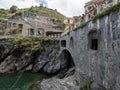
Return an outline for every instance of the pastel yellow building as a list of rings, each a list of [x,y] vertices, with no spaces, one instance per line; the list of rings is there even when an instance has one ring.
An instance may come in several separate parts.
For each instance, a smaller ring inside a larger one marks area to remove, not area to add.
[[[65,18],[64,21],[65,27],[65,31],[71,31],[72,29],[73,24],[74,26],[74,22],[73,18]]]
[[[62,36],[66,34],[71,31],[72,31],[74,25],[74,21],[73,18],[68,18],[68,17],[64,19],[65,28],[63,34],[62,32]]]

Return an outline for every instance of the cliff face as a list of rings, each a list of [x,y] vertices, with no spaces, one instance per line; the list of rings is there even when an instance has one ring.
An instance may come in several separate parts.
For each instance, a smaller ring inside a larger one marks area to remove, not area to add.
[[[63,58],[58,57],[59,51],[59,42],[51,39],[45,38],[17,38],[15,39],[5,39],[0,41],[0,73],[9,73],[22,72],[26,71],[39,72],[44,72],[48,74],[53,74],[58,72],[64,69],[67,69],[68,64],[67,60],[61,59]]]

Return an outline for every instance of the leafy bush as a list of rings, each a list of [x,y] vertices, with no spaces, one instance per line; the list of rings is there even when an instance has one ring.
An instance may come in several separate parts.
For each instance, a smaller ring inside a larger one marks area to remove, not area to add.
[[[92,82],[93,81],[89,81],[87,84],[82,87],[80,87],[80,90],[89,90],[91,88]]]
[[[49,38],[44,38],[30,37],[32,38],[28,37],[24,37],[26,38],[14,38],[10,40],[11,43],[15,45],[16,48],[22,48],[20,47],[24,48],[24,46],[26,50],[30,51],[34,51],[38,49],[41,49],[41,51],[44,51],[44,48],[47,46],[51,45],[51,43],[55,42],[55,41]]]

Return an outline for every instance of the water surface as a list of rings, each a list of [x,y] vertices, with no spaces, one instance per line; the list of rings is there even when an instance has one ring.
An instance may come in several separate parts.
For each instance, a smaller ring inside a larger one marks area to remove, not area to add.
[[[37,73],[26,72],[26,73],[12,74],[0,74],[0,90],[31,90],[30,87],[31,89],[32,84],[36,83],[38,81],[43,80],[41,79],[49,77],[43,74]]]

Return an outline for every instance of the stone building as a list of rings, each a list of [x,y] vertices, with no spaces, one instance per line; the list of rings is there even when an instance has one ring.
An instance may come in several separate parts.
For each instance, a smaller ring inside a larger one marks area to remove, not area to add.
[[[73,28],[75,28],[79,26],[80,24],[81,16],[73,16],[74,25]]]
[[[65,29],[65,31],[69,31],[72,30],[72,27],[74,24],[73,18],[68,18],[68,17],[64,19]]]
[[[61,36],[62,30],[61,26],[57,25],[54,25],[52,20],[50,18],[42,16],[38,16],[35,14],[30,13],[26,12],[22,12],[24,13],[20,13],[15,15],[8,19],[6,26],[7,28],[6,27],[6,32],[11,35],[11,34],[13,35],[17,35],[15,34],[22,36],[32,36],[47,37],[45,36],[52,37],[57,37]]]
[[[111,6],[119,3],[120,1],[120,0],[92,0],[88,2],[87,2],[84,7],[85,9],[85,14],[84,14],[81,16],[74,16],[70,18],[66,18],[64,19],[65,29],[63,34],[62,35],[62,36],[66,34],[76,28],[82,24],[82,23],[87,22],[93,18],[93,17],[107,8]]]
[[[98,89],[89,89],[92,90],[120,90],[120,9],[115,11],[114,11],[107,15],[101,18],[98,18],[95,22],[91,21],[86,24],[86,26],[75,31],[73,31],[66,35],[60,39],[61,45],[61,51],[62,53],[66,53],[65,56],[68,55],[68,51],[71,56],[75,64],[75,67],[78,75],[77,80],[81,80],[80,81],[81,86],[89,85],[88,84],[90,77],[94,83],[93,84],[94,87],[92,88],[96,87]],[[99,89],[100,86],[103,89]],[[88,79],[88,81],[84,81]],[[70,60],[69,57],[68,60]]]

